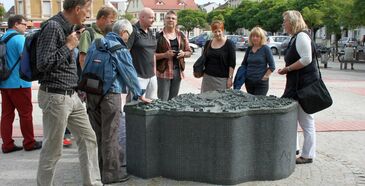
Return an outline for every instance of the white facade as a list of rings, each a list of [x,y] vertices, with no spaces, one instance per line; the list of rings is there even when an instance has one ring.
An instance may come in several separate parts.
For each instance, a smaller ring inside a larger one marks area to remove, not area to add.
[[[211,3],[207,3],[199,6],[204,10],[204,11],[208,13],[212,11],[220,6],[219,4],[210,2]]]
[[[228,3],[231,7],[236,8],[240,5],[241,1],[242,0],[228,0]]]

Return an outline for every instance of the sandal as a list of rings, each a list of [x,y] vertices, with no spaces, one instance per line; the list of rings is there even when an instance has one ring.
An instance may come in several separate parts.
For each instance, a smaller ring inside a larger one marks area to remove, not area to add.
[[[312,163],[313,161],[313,159],[311,158],[306,158],[300,157],[296,159],[296,164],[303,164]]]

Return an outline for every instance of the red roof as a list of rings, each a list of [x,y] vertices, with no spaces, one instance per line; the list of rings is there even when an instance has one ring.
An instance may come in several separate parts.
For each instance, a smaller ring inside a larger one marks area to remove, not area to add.
[[[197,9],[198,7],[194,1],[195,0],[142,0],[143,6],[151,8],[153,10],[172,10],[189,9]]]

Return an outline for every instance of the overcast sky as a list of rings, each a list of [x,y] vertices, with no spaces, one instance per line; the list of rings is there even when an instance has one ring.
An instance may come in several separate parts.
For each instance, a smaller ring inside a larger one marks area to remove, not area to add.
[[[6,12],[7,11],[11,8],[11,6],[15,5],[14,4],[14,0],[0,0],[0,2],[4,4]],[[226,1],[224,0],[208,0],[210,1],[204,0],[196,0],[194,1],[198,4],[203,4],[209,2],[214,2],[222,4]]]
[[[0,2],[4,4],[5,10],[8,11],[14,4],[14,0],[0,0]]]
[[[210,1],[204,0],[195,0],[196,3],[200,5],[200,4],[204,4],[208,2],[213,2],[222,4],[226,1],[224,0],[208,0]]]

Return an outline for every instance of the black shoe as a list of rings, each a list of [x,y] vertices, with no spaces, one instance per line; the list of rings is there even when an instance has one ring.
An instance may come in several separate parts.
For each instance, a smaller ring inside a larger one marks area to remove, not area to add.
[[[35,141],[35,142],[32,148],[28,149],[23,149],[26,151],[31,151],[39,149],[43,148],[42,147],[42,141]]]
[[[300,151],[298,150],[296,150],[296,155],[299,155]]]
[[[9,153],[22,150],[23,148],[24,147],[13,145],[15,146],[11,149],[10,150],[6,150],[2,149],[2,151],[5,155],[5,153]]]
[[[296,164],[303,164],[312,163],[313,161],[313,159],[311,158],[306,158],[300,157],[296,159]]]

